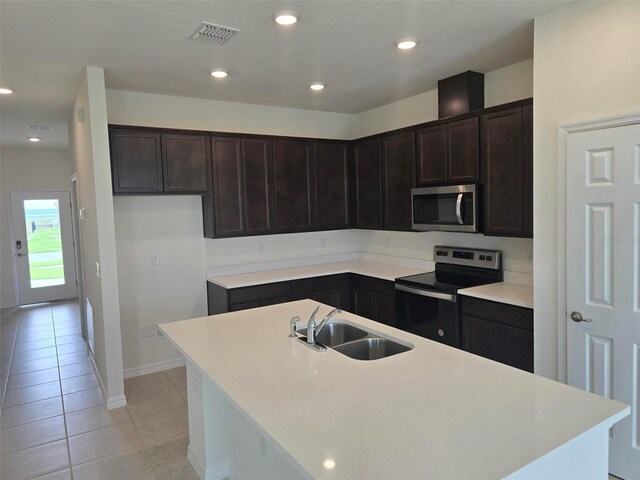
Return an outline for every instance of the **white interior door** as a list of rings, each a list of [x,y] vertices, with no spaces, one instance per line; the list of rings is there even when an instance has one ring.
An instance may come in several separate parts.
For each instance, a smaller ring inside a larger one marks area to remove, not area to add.
[[[70,195],[68,191],[40,191],[38,192],[11,192],[10,197],[11,201],[13,244],[12,248],[16,264],[19,304],[22,305],[77,297],[77,288]]]
[[[610,473],[627,480],[640,479],[640,223],[640,125],[625,126],[570,134],[567,140],[567,324],[568,383],[596,394],[632,405],[632,415],[612,427],[610,442]]]

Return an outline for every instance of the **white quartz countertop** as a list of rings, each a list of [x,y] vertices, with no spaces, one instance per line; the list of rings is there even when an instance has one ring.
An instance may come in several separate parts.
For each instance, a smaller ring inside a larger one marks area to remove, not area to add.
[[[478,286],[459,290],[458,293],[464,295],[492,301],[499,302],[521,307],[529,308],[533,308],[533,287],[529,285],[518,284],[514,283],[502,282]]]
[[[164,324],[160,326],[167,337],[201,373],[221,389],[232,404],[287,454],[291,461],[316,479],[469,479],[496,479],[505,477],[596,426],[607,428],[630,412],[628,406],[425,339],[346,312],[339,315],[340,319],[415,347],[410,351],[374,361],[357,361],[330,349],[320,354],[288,336],[288,320],[295,314],[307,319],[318,303],[310,299],[283,304]],[[322,318],[332,307],[323,305],[317,317]],[[323,467],[327,459],[336,463],[333,469]]]
[[[228,289],[284,281],[344,273],[353,273],[393,281],[399,277],[422,273],[427,270],[385,263],[360,260],[352,261],[338,262],[283,269],[214,277],[208,277],[208,281]]]

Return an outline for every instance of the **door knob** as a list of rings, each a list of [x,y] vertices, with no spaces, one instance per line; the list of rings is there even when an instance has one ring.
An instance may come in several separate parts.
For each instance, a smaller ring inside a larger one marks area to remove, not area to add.
[[[575,311],[574,310],[571,314],[571,319],[575,322],[577,323],[582,322],[590,323],[593,321],[592,320],[588,318],[584,318],[581,312]]]
[[[19,257],[25,256],[27,255],[21,252],[17,252],[19,253],[15,254]]]

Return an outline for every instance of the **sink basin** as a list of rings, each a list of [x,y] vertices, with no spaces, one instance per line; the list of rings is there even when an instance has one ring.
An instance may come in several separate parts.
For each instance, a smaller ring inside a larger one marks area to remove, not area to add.
[[[367,336],[368,332],[348,324],[336,322],[331,322],[326,324],[316,336],[316,342],[317,342],[327,347],[332,347],[349,342],[363,338]],[[306,335],[306,329],[300,329],[299,333]]]
[[[411,350],[412,348],[390,340],[385,338],[370,337],[372,338],[365,338],[333,347],[334,350],[354,359],[361,360],[374,360],[387,357]]]

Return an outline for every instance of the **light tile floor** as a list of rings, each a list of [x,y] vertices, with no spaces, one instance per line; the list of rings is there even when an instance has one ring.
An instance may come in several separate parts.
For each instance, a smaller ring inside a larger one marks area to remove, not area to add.
[[[57,302],[19,309],[3,310],[0,316],[0,474],[1,479],[84,480],[198,480],[197,475],[187,460],[188,431],[186,376],[184,367],[126,380],[125,385],[128,407],[107,411],[86,353],[86,345],[80,334],[80,321],[78,304],[74,302]]]

